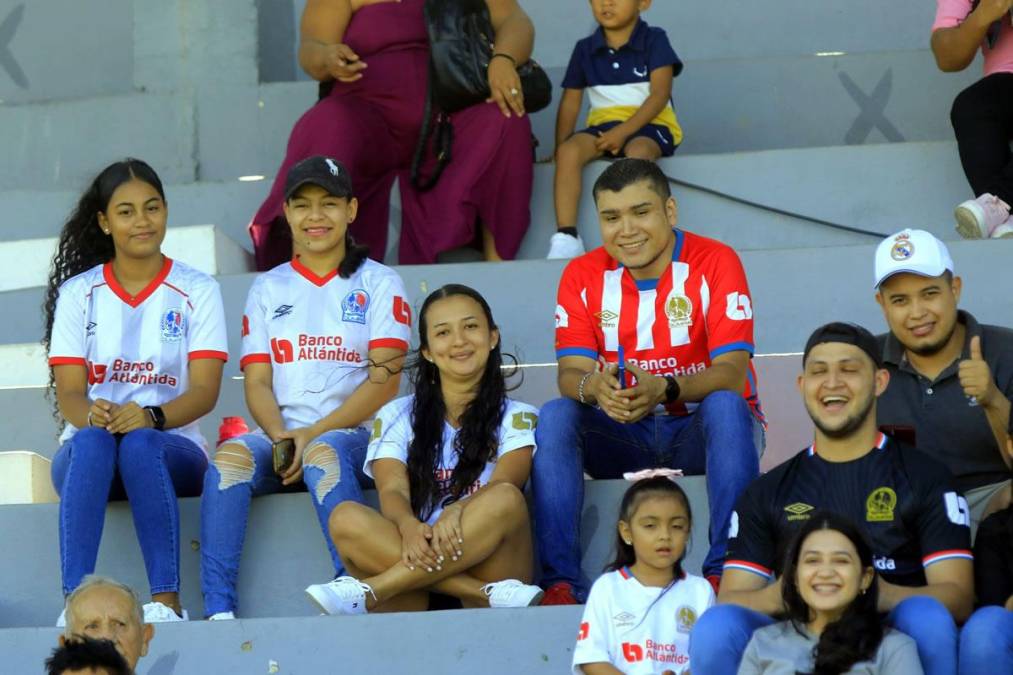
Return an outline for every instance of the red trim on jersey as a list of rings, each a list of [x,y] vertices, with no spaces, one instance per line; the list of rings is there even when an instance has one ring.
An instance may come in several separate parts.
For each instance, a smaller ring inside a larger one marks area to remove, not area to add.
[[[48,363],[50,366],[67,365],[74,365],[87,366],[86,359],[78,357],[60,356],[54,356],[49,358]]]
[[[617,570],[623,578],[628,580],[632,577],[632,573],[627,566],[623,566]]]
[[[747,570],[769,578],[773,576],[773,571],[770,569],[753,562],[741,560],[727,560],[724,564],[724,568],[737,568]]]
[[[957,549],[938,551],[924,557],[922,562],[924,568],[934,563],[950,559],[966,559],[973,560],[973,554],[971,550]]]
[[[163,256],[164,260],[163,265],[156,277],[135,296],[131,296],[119,283],[112,270],[112,262],[106,263],[103,267],[103,277],[115,295],[132,308],[136,308],[155,292],[167,277],[171,269],[173,262],[169,257]]]
[[[314,272],[300,262],[298,257],[294,257],[291,262],[292,268],[300,275],[315,285],[321,287],[325,285],[339,273],[336,268],[323,277],[319,276]]]
[[[254,354],[249,354],[241,358],[240,365],[240,370],[245,369],[246,366],[251,363],[271,363],[271,358],[270,354],[264,353],[252,353]]]
[[[202,359],[215,359],[227,362],[228,360],[228,353],[226,352],[214,350],[198,350],[188,353],[188,359],[190,361]]]
[[[381,339],[370,340],[367,349],[370,350],[380,348],[388,348],[399,349],[407,352],[409,349],[409,344],[403,340],[395,338],[379,338]]]

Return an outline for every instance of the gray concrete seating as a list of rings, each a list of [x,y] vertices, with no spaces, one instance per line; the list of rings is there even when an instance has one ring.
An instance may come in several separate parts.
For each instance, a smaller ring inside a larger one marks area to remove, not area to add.
[[[302,593],[307,584],[325,582],[333,576],[333,570],[308,493],[272,495],[253,500],[239,584],[240,616],[247,618],[316,616],[318,612]],[[5,533],[0,558],[0,628],[53,625],[62,607],[58,536],[58,505],[0,506],[0,531]],[[587,481],[582,523],[583,568],[592,580],[597,577],[611,555],[619,502],[627,481]],[[127,502],[114,502],[108,508],[97,570],[131,585],[145,597],[148,586]],[[180,500],[182,605],[196,618],[203,616],[199,580],[199,498]],[[690,477],[679,480],[691,499],[694,513],[693,534],[687,558],[687,570],[698,574],[707,548],[708,514],[704,478]],[[376,505],[375,492],[369,491],[367,500]]]

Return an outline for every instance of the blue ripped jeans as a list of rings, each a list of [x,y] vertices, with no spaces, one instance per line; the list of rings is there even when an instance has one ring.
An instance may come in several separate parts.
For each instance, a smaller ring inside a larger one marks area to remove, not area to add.
[[[250,433],[230,440],[221,446],[206,474],[201,505],[201,578],[205,616],[237,609],[237,580],[251,501],[253,497],[287,490],[274,472],[270,439],[262,433]],[[328,532],[328,519],[331,512],[341,502],[351,500],[363,504],[363,486],[372,487],[372,482],[362,471],[370,433],[362,428],[329,431],[310,441],[304,451],[303,480],[309,492],[337,574],[345,570]],[[243,468],[229,445],[237,445],[248,450],[246,464],[252,458],[252,468]]]
[[[68,595],[79,585],[83,577],[94,572],[102,533],[107,501],[128,499],[152,594],[179,591],[179,515],[177,497],[199,496],[207,463],[206,453],[193,441],[180,435],[146,428],[115,436],[101,428],[87,427],[79,430],[61,446],[54,457],[51,469],[53,484],[60,496],[59,525],[63,593]]]

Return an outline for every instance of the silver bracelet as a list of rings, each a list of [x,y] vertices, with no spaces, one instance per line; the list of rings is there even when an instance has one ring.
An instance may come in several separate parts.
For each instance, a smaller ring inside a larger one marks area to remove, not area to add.
[[[588,402],[585,398],[584,391],[586,382],[594,373],[594,371],[587,371],[582,377],[579,382],[578,387],[578,396],[579,402],[588,406]]]

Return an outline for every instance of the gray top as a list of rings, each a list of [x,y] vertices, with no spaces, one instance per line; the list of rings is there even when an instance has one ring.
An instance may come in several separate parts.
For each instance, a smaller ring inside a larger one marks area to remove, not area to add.
[[[795,675],[799,673],[811,673],[813,666],[812,652],[818,641],[816,637],[808,633],[801,635],[787,620],[758,629],[754,632],[745,652],[738,670],[738,675]],[[887,628],[874,660],[855,663],[845,675],[924,675],[914,640],[900,632]]]
[[[957,373],[959,361],[953,363],[931,381],[917,372],[906,359],[904,346],[890,333],[878,337],[883,353],[884,366],[890,373],[890,382],[877,404],[877,424],[913,427],[916,433],[915,446],[946,465],[955,478],[955,487],[963,491],[1007,480],[1010,476],[983,410],[974,399],[965,396]],[[999,390],[1008,398],[1013,398],[1013,331],[1001,327],[979,324],[971,314],[961,310],[958,314],[958,321],[966,326],[966,338],[960,359],[969,359],[969,343],[972,336],[980,336],[982,352]]]

